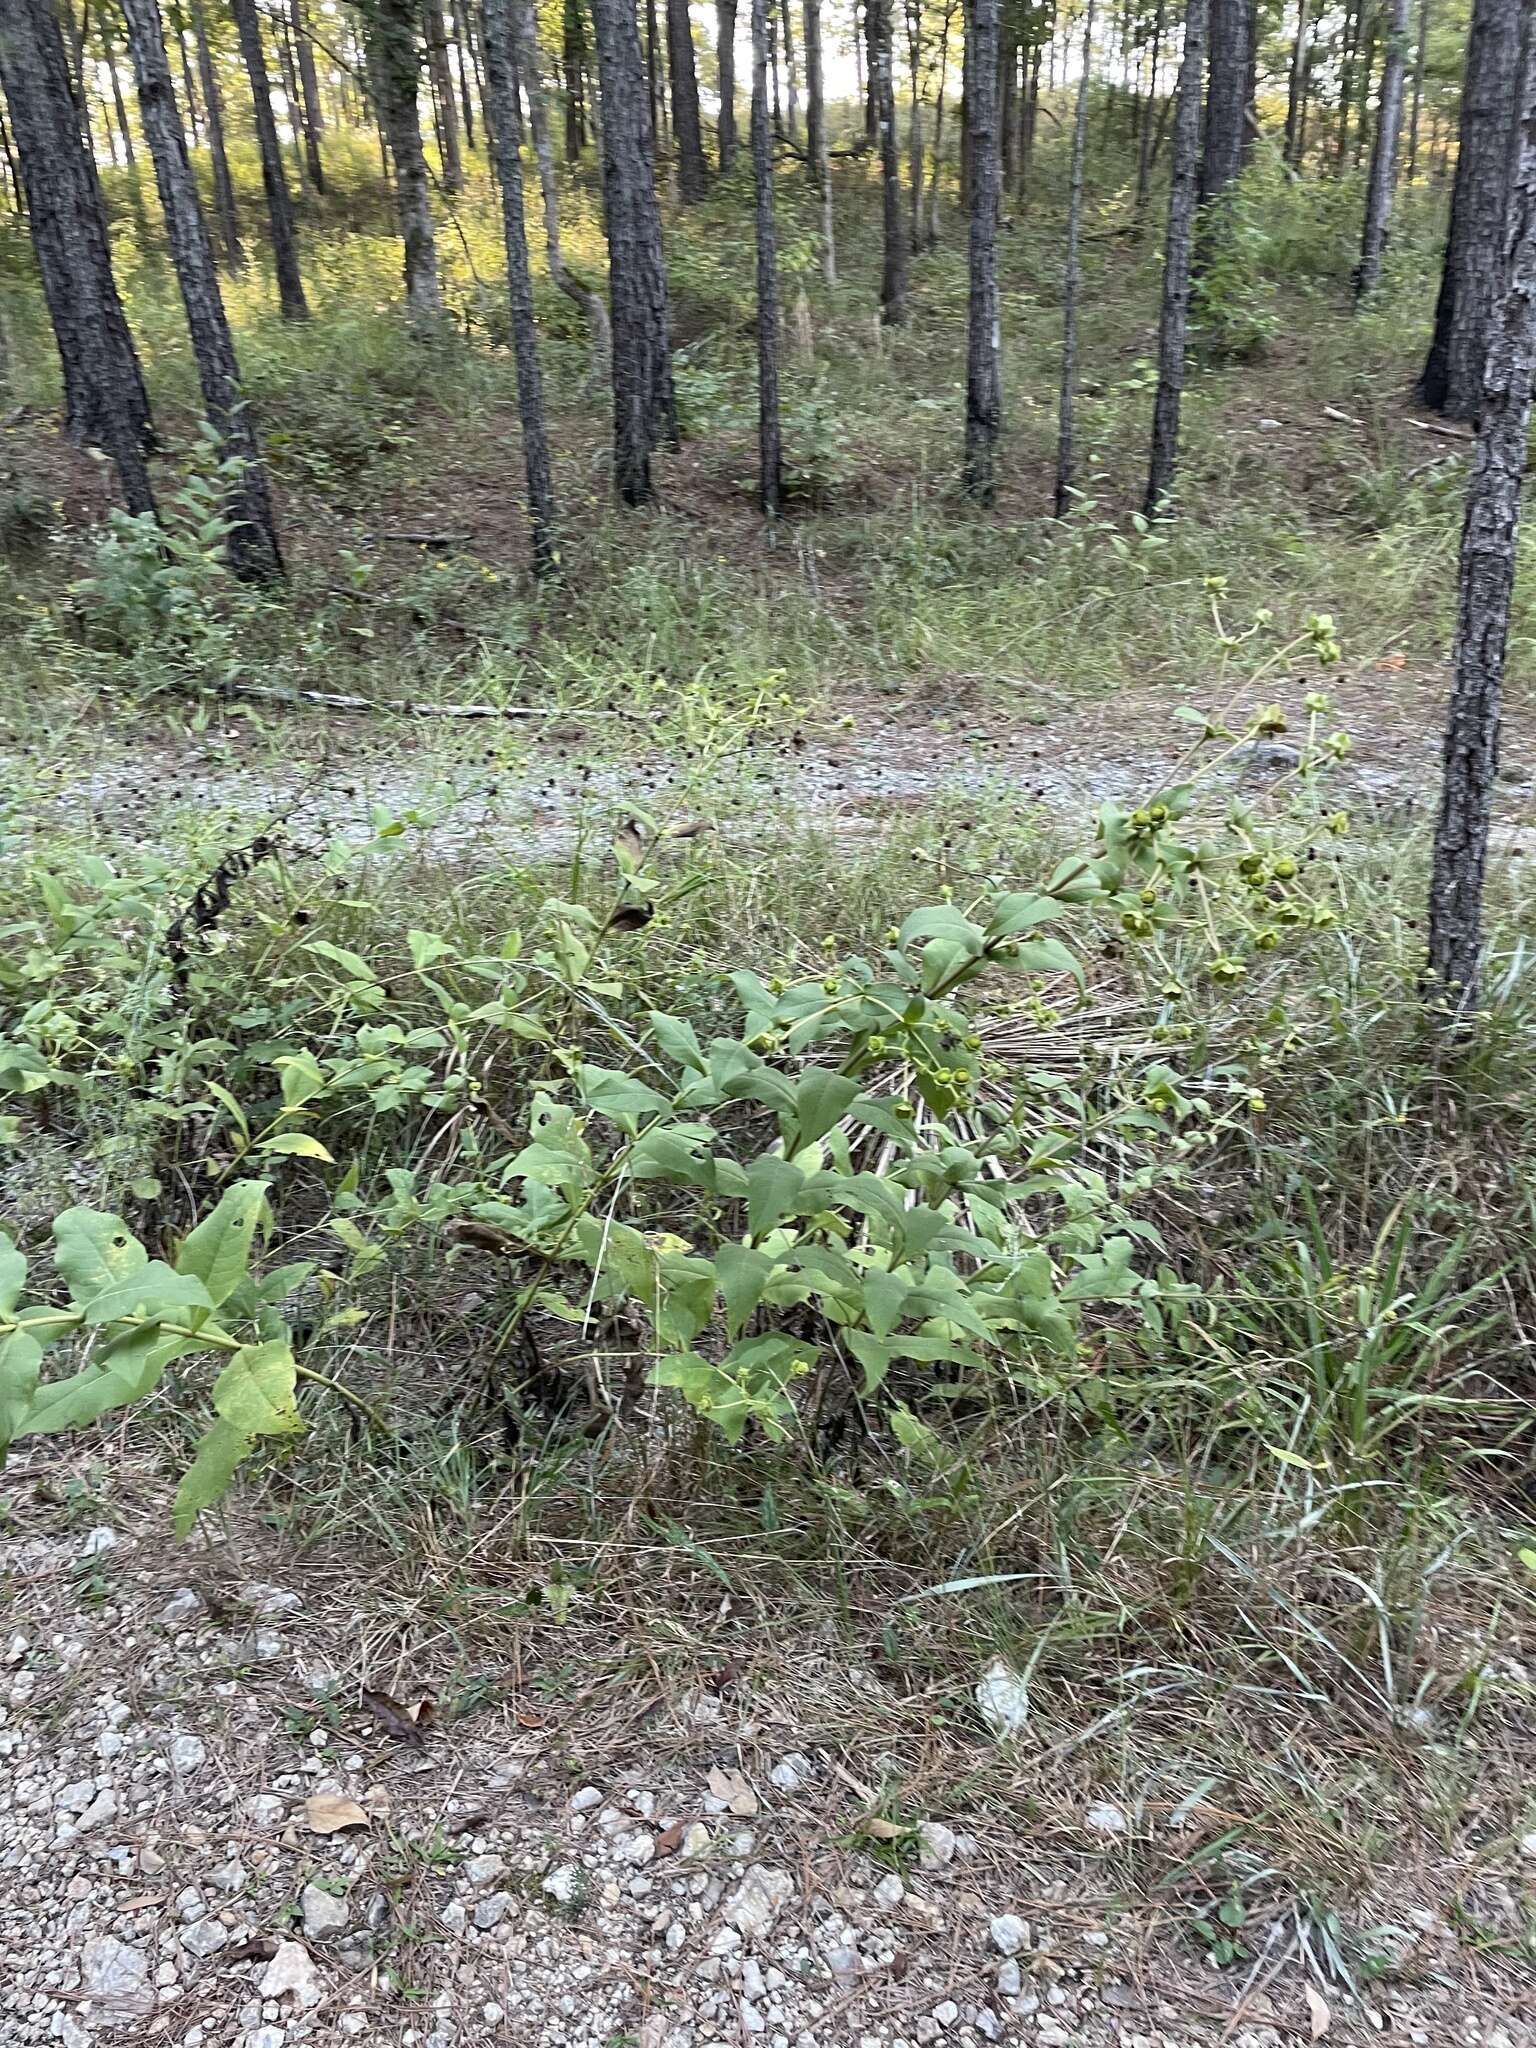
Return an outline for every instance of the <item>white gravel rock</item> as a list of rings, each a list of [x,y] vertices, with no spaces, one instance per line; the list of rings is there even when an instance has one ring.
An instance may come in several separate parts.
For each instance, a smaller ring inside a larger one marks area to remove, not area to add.
[[[120,1539],[116,1531],[109,1526],[101,1525],[89,1530],[82,1543],[78,1555],[83,1559],[93,1559],[118,1546]]]
[[[167,1748],[167,1758],[173,1771],[182,1776],[189,1775],[202,1767],[206,1760],[206,1746],[200,1738],[192,1734],[182,1733],[173,1736]]]
[[[887,1872],[874,1887],[872,1897],[884,1910],[891,1911],[901,1904],[906,1892],[905,1884],[896,1872]]]
[[[491,1883],[505,1872],[507,1866],[504,1858],[497,1854],[489,1853],[472,1857],[464,1866],[463,1875],[468,1884],[477,1888]]]
[[[1016,1915],[1005,1914],[991,1918],[989,1930],[992,1945],[1002,1956],[1011,1957],[1030,1944],[1030,1929],[1028,1924]]]
[[[81,1954],[81,1986],[102,2018],[120,2022],[151,2013],[155,2004],[148,1958],[140,1950],[130,1947],[112,1935],[100,1935],[86,1942]]]
[[[1103,1838],[1110,1839],[1124,1835],[1129,1827],[1128,1819],[1122,1808],[1110,1801],[1098,1801],[1089,1807],[1084,1816],[1084,1823],[1089,1831]]]
[[[769,1781],[776,1788],[790,1794],[795,1794],[802,1790],[814,1777],[815,1767],[809,1758],[798,1752],[791,1752],[777,1762],[769,1773]]]
[[[257,1986],[263,2000],[277,2000],[290,1995],[301,2009],[309,2009],[319,2004],[325,1994],[317,1969],[307,1950],[298,1941],[283,1941],[265,1969]]]
[[[243,1802],[242,1811],[245,1817],[258,1826],[268,1827],[276,1825],[284,1819],[287,1811],[287,1803],[280,1797],[271,1793],[261,1793],[250,1796]]]
[[[580,1865],[566,1864],[558,1867],[544,1878],[540,1890],[561,1904],[568,1905],[576,1903],[583,1895],[586,1889],[586,1876]]]
[[[345,1898],[314,1884],[304,1886],[300,1901],[304,1934],[309,1939],[321,1939],[344,1933],[351,1924],[350,1904]]]
[[[473,1910],[473,1921],[476,1928],[482,1931],[488,1931],[501,1923],[511,1908],[513,1901],[511,1895],[504,1891],[499,1891],[477,1901]]]
[[[572,1795],[568,1803],[569,1810],[573,1813],[585,1813],[600,1807],[604,1800],[604,1795],[600,1789],[594,1786],[585,1786]]]
[[[224,1947],[229,1939],[228,1929],[218,1920],[210,1916],[198,1920],[182,1929],[179,1936],[180,1947],[197,1957],[206,1960]]]
[[[956,1850],[956,1836],[946,1825],[934,1821],[926,1821],[918,1827],[919,1868],[930,1871],[949,1865],[953,1861]]]
[[[769,1931],[780,1913],[796,1893],[795,1879],[786,1871],[770,1866],[757,1864],[750,1867],[724,1909],[724,1918],[728,1925],[746,1939],[759,1939]]]

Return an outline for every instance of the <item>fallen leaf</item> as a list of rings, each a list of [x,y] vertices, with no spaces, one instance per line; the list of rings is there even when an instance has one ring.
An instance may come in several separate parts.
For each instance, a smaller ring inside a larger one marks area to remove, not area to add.
[[[901,1839],[911,1834],[913,1830],[876,1813],[860,1816],[854,1825],[854,1831],[874,1840],[887,1841]]]
[[[228,1962],[256,1960],[269,1960],[276,1955],[279,1944],[278,1939],[271,1935],[258,1935],[248,1940],[223,1950],[221,1954],[221,1961]]]
[[[1407,658],[1405,654],[1395,653],[1386,656],[1378,660],[1375,665],[1377,670],[1383,672],[1399,672],[1406,666]]]
[[[738,1817],[752,1817],[758,1813],[759,1805],[755,1794],[746,1780],[739,1772],[716,1769],[709,1772],[708,1783],[711,1795],[722,1802],[730,1813]]]
[[[675,1822],[654,1837],[653,1858],[658,1859],[676,1854],[680,1848],[690,1820],[686,1817]]]
[[[1304,1988],[1310,2018],[1310,2038],[1316,2042],[1328,2033],[1331,2023],[1331,2011],[1328,2004],[1313,1986],[1307,1984]]]
[[[648,904],[630,904],[616,908],[603,930],[621,933],[640,930],[649,924],[654,914],[653,908]]]
[[[348,1796],[337,1794],[316,1794],[306,1800],[304,1806],[305,1825],[312,1834],[327,1835],[354,1827],[368,1827],[370,1820],[368,1812],[355,1800]]]
[[[621,865],[637,866],[643,857],[645,850],[645,842],[642,830],[637,821],[631,819],[614,836],[613,847]]]
[[[398,1740],[414,1746],[421,1745],[422,1733],[409,1713],[387,1694],[365,1690],[361,1694],[361,1703],[386,1732]]]
[[[453,1837],[477,1831],[491,1819],[489,1813],[481,1808],[464,1814],[455,1816],[446,1823],[445,1832],[448,1836]]]
[[[437,1701],[430,1697],[424,1697],[413,1705],[408,1711],[409,1718],[419,1730],[425,1730],[434,1725],[437,1712]]]
[[[691,839],[709,831],[711,828],[708,820],[700,818],[679,822],[668,827],[665,836],[676,839]]]

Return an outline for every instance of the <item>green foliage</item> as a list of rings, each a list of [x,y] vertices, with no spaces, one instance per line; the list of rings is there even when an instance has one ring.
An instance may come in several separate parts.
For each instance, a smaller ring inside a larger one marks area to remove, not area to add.
[[[105,1414],[143,1401],[156,1391],[170,1365],[189,1355],[212,1353],[226,1360],[211,1390],[217,1420],[201,1442],[177,1496],[177,1530],[184,1535],[198,1514],[221,1497],[237,1467],[261,1438],[293,1435],[304,1427],[295,1406],[296,1362],[277,1305],[301,1276],[290,1269],[263,1285],[250,1273],[251,1248],[266,1205],[266,1182],[235,1182],[183,1244],[173,1265],[152,1258],[119,1217],[83,1207],[67,1210],[54,1221],[55,1267],[68,1292],[67,1306],[24,1300],[29,1264],[9,1238],[0,1234],[0,1455],[17,1439],[84,1426]],[[61,1343],[72,1346],[79,1361],[74,1370],[52,1380],[41,1377],[47,1352]]]

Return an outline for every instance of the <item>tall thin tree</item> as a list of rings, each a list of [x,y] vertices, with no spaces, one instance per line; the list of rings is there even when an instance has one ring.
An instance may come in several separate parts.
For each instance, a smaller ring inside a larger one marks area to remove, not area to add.
[[[1297,28],[1289,66],[1287,111],[1283,151],[1284,162],[1293,166],[1299,165],[1302,127],[1302,112],[1313,29],[1310,0],[1298,0]]]
[[[610,257],[615,488],[629,506],[648,503],[653,493],[649,456],[662,443],[676,445],[677,429],[659,207],[656,196],[647,79],[632,0],[592,0],[600,78],[605,221]]]
[[[301,96],[300,108],[307,175],[315,191],[324,193],[325,181],[321,145],[324,123],[313,41],[303,0],[292,0],[292,26]]]
[[[1504,256],[1503,228],[1523,11],[1521,0],[1474,0],[1465,64],[1458,146],[1449,227],[1431,345],[1419,385],[1424,404],[1453,419],[1475,419],[1480,405],[1490,317],[1500,289]]]
[[[694,203],[706,196],[708,188],[708,170],[704,153],[697,75],[688,0],[666,0],[667,53],[671,92],[673,133],[676,149],[680,192],[685,203]]]
[[[790,0],[779,0],[782,44],[785,62],[788,136],[791,142],[798,142],[800,129],[798,77]]]
[[[737,130],[735,100],[735,44],[737,17],[737,0],[716,0],[717,36],[717,81],[719,106],[717,127],[718,159],[721,174],[727,173],[733,168],[737,147]]]
[[[1148,67],[1149,90],[1139,129],[1135,208],[1138,220],[1144,215],[1150,199],[1152,157],[1157,125],[1154,118],[1157,97],[1166,20],[1166,0],[1157,0]]]
[[[153,439],[148,394],[113,276],[106,218],[95,164],[80,129],[70,64],[51,0],[6,0],[0,15],[0,83],[4,87],[35,253],[63,373],[66,436],[78,445],[103,447],[114,463],[129,512],[154,512],[156,507],[145,454]]]
[[[1536,34],[1527,33],[1518,92],[1518,147],[1509,181],[1503,286],[1489,323],[1484,402],[1462,536],[1453,687],[1444,747],[1442,793],[1434,841],[1429,912],[1429,972],[1447,1022],[1463,1020],[1478,994],[1483,896],[1493,792],[1499,755],[1502,684],[1520,525],[1520,499],[1527,458],[1536,352]]]
[[[417,32],[420,15],[414,0],[368,0],[367,24],[370,46],[370,68],[393,163],[393,183],[404,251],[404,272],[408,311],[418,332],[427,337],[438,331],[443,310],[427,166],[420,125],[419,96],[421,53]]]
[[[174,90],[157,0],[123,0],[144,135],[152,158],[173,265],[183,303],[206,414],[234,471],[226,498],[228,562],[235,575],[249,582],[268,582],[283,576],[283,566],[258,439],[241,392],[238,364],[218,285],[217,268],[205,225]]]
[[[536,577],[552,574],[559,562],[557,511],[545,422],[532,281],[525,222],[525,204],[520,152],[522,125],[515,64],[516,44],[510,17],[510,0],[483,0],[483,33],[487,86],[490,97],[492,149],[500,189],[508,273],[508,290],[532,539],[532,561]]]
[[[223,96],[214,65],[203,0],[193,0],[193,24],[208,133],[215,209],[225,260],[232,267],[240,268],[244,260],[238,212],[225,139]]]
[[[883,198],[883,258],[881,292],[881,321],[890,327],[906,322],[909,255],[908,233],[903,214],[899,152],[894,94],[892,0],[867,0],[866,11],[870,29],[870,52],[877,119]]]
[[[1054,496],[1055,517],[1064,518],[1070,508],[1075,470],[1075,402],[1078,364],[1077,317],[1081,283],[1081,231],[1088,106],[1093,54],[1094,0],[1087,0],[1084,18],[1081,64],[1076,101],[1071,161],[1063,301],[1063,334],[1057,463]]]
[[[1364,218],[1361,255],[1354,279],[1357,300],[1367,297],[1378,285],[1395,187],[1398,149],[1402,115],[1409,20],[1409,0],[1390,0],[1387,46],[1381,81],[1379,104]]]
[[[997,272],[997,243],[1001,174],[998,127],[998,50],[1002,0],[971,0],[969,32],[974,51],[970,68],[973,165],[970,218],[964,488],[976,502],[989,506],[995,498],[997,446],[1001,428],[1000,320]]]
[[[1412,186],[1417,170],[1421,112],[1425,81],[1431,5],[1429,0],[1421,0],[1419,11],[1406,170],[1406,181]]]
[[[1168,223],[1165,247],[1159,337],[1159,355],[1148,484],[1143,505],[1148,519],[1166,511],[1176,475],[1186,352],[1195,224],[1198,201],[1201,108],[1207,21],[1207,0],[1189,0],[1185,26],[1184,52],[1176,92]]]
[[[806,75],[807,172],[819,203],[823,280],[829,288],[836,287],[837,273],[832,188],[826,117],[823,59],[821,0],[804,0],[803,21]]]
[[[1249,94],[1250,71],[1255,35],[1254,0],[1209,0],[1209,89],[1199,189],[1201,207],[1209,207],[1237,177],[1242,166]]]
[[[231,0],[243,60],[250,85],[282,318],[293,321],[307,318],[309,311],[299,266],[293,209],[283,166],[262,39],[261,21],[254,0]]]
[[[457,110],[448,52],[448,39],[443,9],[438,0],[430,0],[424,11],[428,70],[437,117],[440,139],[443,190],[450,195],[461,190],[464,182]]]
[[[756,313],[759,401],[759,495],[762,512],[771,522],[780,516],[783,488],[781,427],[779,397],[779,314],[775,222],[773,142],[771,131],[767,70],[768,0],[751,0],[752,75],[751,138],[754,178],[756,247]]]

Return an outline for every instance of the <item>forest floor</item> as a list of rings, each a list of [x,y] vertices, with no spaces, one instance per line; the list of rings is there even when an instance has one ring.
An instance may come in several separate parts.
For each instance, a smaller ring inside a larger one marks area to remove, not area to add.
[[[1520,1931],[1536,1876],[1536,1820],[1515,1789],[1531,1780],[1530,1725],[1481,1742],[1480,1781],[1414,1825],[1394,1806],[1412,1777],[1433,1776],[1434,1736],[1375,1727],[1358,1699],[1354,1762],[1285,1743],[1278,1770],[1332,1767],[1337,1837],[1370,1844],[1364,1889],[1345,1909],[1303,1875],[1310,1845],[1293,1835],[1294,1870],[1270,1866],[1272,1904],[1206,1919],[1201,1866],[1263,1823],[1244,1769],[1144,1798],[1088,1764],[1102,1701],[1085,1692],[1075,1734],[1025,1732],[1007,1744],[882,1661],[868,1626],[891,1595],[878,1576],[853,1581],[861,1629],[770,1613],[753,1597],[751,1555],[729,1558],[732,1591],[638,1524],[617,1527],[568,1605],[538,1605],[539,1568],[509,1561],[489,1506],[470,1555],[385,1563],[334,1543],[303,1553],[236,1509],[178,1548],[157,1463],[130,1432],[94,1448],[32,1448],[6,1471],[4,1569],[12,1594],[0,1682],[0,1857],[7,2044],[158,2038],[190,2048],[273,2048],[346,2039],[553,2048],[874,2048],[1006,2041],[1067,2048],[1261,2048],[1321,2038],[1443,2048],[1522,2048],[1536,2039],[1536,1998]],[[1335,1976],[1344,1948],[1370,1958],[1348,1989]],[[1369,1756],[1389,1767],[1386,1792],[1371,1789]],[[902,1824],[880,1817],[900,1783]]]

